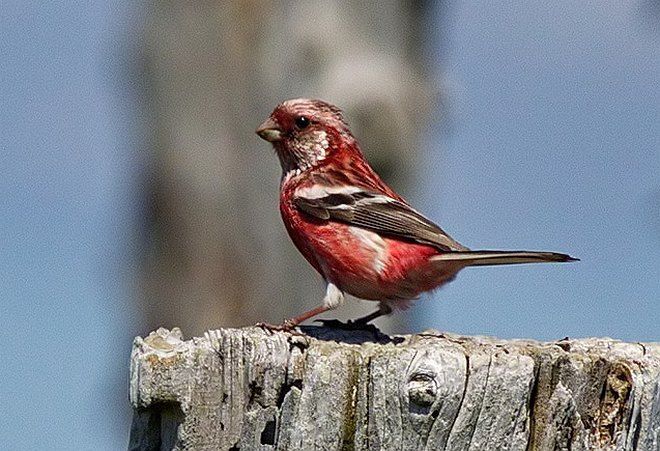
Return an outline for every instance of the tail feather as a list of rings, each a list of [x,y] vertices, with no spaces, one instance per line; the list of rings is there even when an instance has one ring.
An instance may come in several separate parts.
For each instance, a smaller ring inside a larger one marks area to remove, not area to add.
[[[433,257],[433,261],[459,261],[464,262],[466,266],[475,266],[498,265],[530,263],[561,262],[580,261],[566,254],[550,252],[520,251],[503,251],[481,250],[475,251],[449,252]]]

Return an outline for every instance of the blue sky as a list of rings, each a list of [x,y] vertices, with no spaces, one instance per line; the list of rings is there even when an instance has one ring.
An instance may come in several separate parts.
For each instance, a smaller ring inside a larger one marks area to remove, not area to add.
[[[465,333],[546,339],[587,336],[609,336],[629,340],[660,340],[660,82],[660,12],[649,2],[516,2],[455,2],[446,8],[445,29],[435,28],[434,32],[449,40],[434,55],[448,96],[449,124],[440,134],[433,126],[427,137],[427,157],[421,206],[453,236],[473,248],[552,250],[567,252],[582,259],[581,263],[467,269],[455,282],[431,295],[431,302],[422,302],[414,313],[417,325]]]
[[[136,215],[135,177],[141,163],[136,152],[131,110],[124,87],[118,85],[121,47],[119,31],[132,11],[122,2],[95,2],[66,9],[53,3],[12,1],[3,3],[0,19],[2,64],[0,71],[3,86],[0,107],[0,139],[3,156],[0,174],[2,213],[0,220],[0,288],[2,295],[0,394],[4,410],[0,431],[6,449],[107,450],[124,448],[128,430],[127,373],[132,334],[139,322],[130,298],[135,257],[130,250]]]
[[[461,241],[474,248],[563,250],[583,259],[578,264],[472,269],[413,309],[417,329],[432,327],[456,332],[550,339],[572,336],[608,335],[629,340],[660,340],[660,116],[660,44],[657,11],[650,2],[517,2],[454,2],[442,22],[431,21],[430,39],[446,38],[441,51],[428,42],[448,99],[438,116],[450,115],[448,123],[429,126],[417,205]],[[80,449],[111,450],[124,448],[128,431],[127,369],[132,333],[141,322],[131,300],[136,257],[133,253],[139,197],[135,195],[137,174],[144,163],[138,151],[140,139],[134,127],[136,113],[121,59],[130,49],[132,24],[140,24],[140,4],[116,0],[62,8],[46,2],[5,1],[0,13],[1,53],[0,141],[4,159],[0,168],[2,215],[0,219],[1,361],[3,417],[0,434],[7,449]]]

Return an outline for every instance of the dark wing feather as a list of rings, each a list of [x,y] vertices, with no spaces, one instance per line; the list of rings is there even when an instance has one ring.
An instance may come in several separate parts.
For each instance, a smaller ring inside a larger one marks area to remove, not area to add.
[[[438,226],[403,202],[380,194],[363,191],[352,192],[348,189],[346,193],[330,193],[321,197],[312,197],[296,196],[293,201],[295,206],[302,211],[321,220],[335,220],[376,232],[383,235],[404,239],[433,246],[443,251],[464,251],[469,250],[454,240]]]

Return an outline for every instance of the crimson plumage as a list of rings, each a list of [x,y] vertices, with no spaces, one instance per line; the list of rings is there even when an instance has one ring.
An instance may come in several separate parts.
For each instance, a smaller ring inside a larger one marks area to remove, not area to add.
[[[307,260],[324,278],[328,285],[326,295],[321,306],[286,322],[280,328],[290,328],[311,317],[342,304],[344,292],[363,299],[381,301],[379,312],[365,318],[372,319],[397,307],[405,308],[410,300],[453,279],[460,270],[467,266],[521,263],[573,261],[568,255],[549,252],[512,251],[472,251],[454,240],[439,227],[416,211],[400,196],[384,183],[370,166],[338,108],[321,100],[295,99],[280,103],[257,131],[262,138],[272,143],[282,166],[280,193],[280,211],[286,228],[295,245]]]

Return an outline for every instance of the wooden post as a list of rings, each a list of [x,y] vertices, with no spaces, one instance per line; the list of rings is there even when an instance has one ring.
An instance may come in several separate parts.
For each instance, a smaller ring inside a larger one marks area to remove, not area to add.
[[[133,450],[423,450],[660,450],[660,343],[627,343],[605,338],[569,339],[548,343],[525,340],[501,340],[485,337],[465,337],[434,332],[391,337],[372,331],[350,331],[305,326],[303,335],[280,333],[269,334],[257,328],[224,329],[207,332],[204,337],[183,341],[180,331],[160,329],[144,339],[136,338],[132,354],[130,396],[135,412],[129,448]]]

